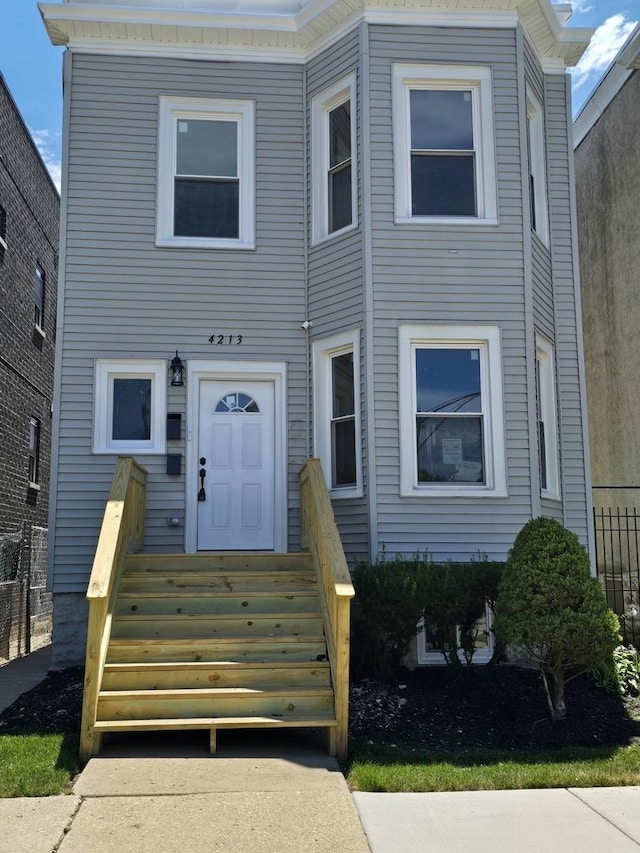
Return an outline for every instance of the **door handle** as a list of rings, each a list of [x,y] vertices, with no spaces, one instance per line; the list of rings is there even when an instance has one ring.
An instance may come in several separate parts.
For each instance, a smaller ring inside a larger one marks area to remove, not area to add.
[[[199,471],[200,484],[200,488],[198,492],[198,501],[202,502],[206,500],[206,492],[204,486],[204,482],[206,475],[206,469],[203,467],[201,467]],[[206,458],[202,457],[201,456],[200,461],[201,466],[204,466],[206,463]]]

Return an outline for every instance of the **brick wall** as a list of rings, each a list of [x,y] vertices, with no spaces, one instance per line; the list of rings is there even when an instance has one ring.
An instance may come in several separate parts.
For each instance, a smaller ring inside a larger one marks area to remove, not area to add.
[[[0,74],[0,206],[6,210],[6,251],[0,245],[0,534],[18,530],[23,521],[47,527],[51,439],[51,406],[53,394],[59,213],[59,197],[3,79]],[[29,422],[33,416],[41,423],[39,490],[29,488],[28,472]],[[43,326],[44,338],[36,332],[34,324],[35,265],[42,267],[46,276]]]

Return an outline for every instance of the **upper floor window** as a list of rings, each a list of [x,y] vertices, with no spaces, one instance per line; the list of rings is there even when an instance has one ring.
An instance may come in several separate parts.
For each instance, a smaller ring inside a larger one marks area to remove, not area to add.
[[[555,361],[553,345],[540,335],[536,335],[536,400],[540,483],[542,497],[560,498],[558,460],[558,438],[555,384]]]
[[[7,215],[4,207],[0,206],[0,259],[1,261],[7,248]]]
[[[166,432],[163,428],[166,418],[166,361],[158,359],[148,360],[118,359],[114,360],[98,359],[96,364],[94,400],[94,453],[164,453]]]
[[[491,74],[489,66],[417,65],[395,64],[393,68],[393,109],[396,222],[483,222],[493,224],[497,223],[497,205]]]
[[[34,324],[37,330],[42,332],[44,328],[45,289],[45,273],[39,265],[36,264],[34,278]]]
[[[401,326],[399,336],[399,381],[400,403],[401,495],[450,495],[461,496],[482,493],[506,496],[506,475],[502,391],[502,375],[499,328],[492,326]]]
[[[29,423],[28,471],[28,477],[30,486],[32,487],[37,485],[39,481],[39,462],[40,446],[41,424],[37,418],[31,417]]]
[[[543,242],[548,246],[549,238],[549,232],[547,206],[544,127],[542,106],[531,90],[527,87],[526,97],[527,101],[527,157],[531,226]]]
[[[187,98],[180,99],[160,97],[157,220],[157,245],[211,248],[254,248],[254,102]]]
[[[359,350],[359,334],[356,330],[314,342],[313,349],[314,371],[314,423],[315,453],[321,460],[326,479],[333,497],[356,497],[362,495],[360,415]]]
[[[357,202],[355,156],[356,145],[355,126],[355,76],[351,75],[312,100],[313,202],[312,236],[314,243],[355,226],[357,219]]]

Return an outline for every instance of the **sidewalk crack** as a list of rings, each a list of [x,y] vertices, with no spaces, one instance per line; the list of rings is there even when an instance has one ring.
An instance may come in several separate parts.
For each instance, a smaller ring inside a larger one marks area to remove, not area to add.
[[[58,852],[63,841],[71,829],[74,821],[85,799],[84,797],[80,797],[76,807],[70,816],[66,824],[63,828],[62,833],[57,843],[53,847],[51,853],[58,853]]]
[[[592,805],[579,796],[575,789],[566,788],[567,792],[574,796],[581,803],[596,814],[621,834],[630,840],[634,845],[640,849],[640,843],[631,835],[621,828],[608,817]]]

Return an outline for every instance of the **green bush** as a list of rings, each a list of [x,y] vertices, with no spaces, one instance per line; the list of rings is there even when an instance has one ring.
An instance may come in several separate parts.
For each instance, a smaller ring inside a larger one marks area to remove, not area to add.
[[[590,575],[589,559],[577,536],[551,518],[539,517],[528,522],[519,533],[509,554],[498,592],[494,630],[499,641],[519,648],[540,670],[552,719],[563,719],[566,715],[564,691],[566,681],[598,664],[609,656],[619,641],[619,625],[616,617],[608,607],[600,583]]]
[[[484,613],[486,599],[491,605],[495,599],[503,564],[485,561],[433,563],[426,553],[417,553],[408,559],[398,555],[390,559],[384,552],[373,565],[358,563],[353,574],[356,596],[352,611],[352,670],[354,677],[372,676],[386,677],[399,667],[423,619],[444,650],[445,661],[452,665],[460,664],[458,649],[462,650],[465,663],[471,665],[477,637],[475,624]]]
[[[637,696],[640,692],[640,654],[635,647],[619,645],[613,651],[611,657],[594,669],[594,677],[597,685],[606,689],[614,691],[624,695],[630,695]]]

